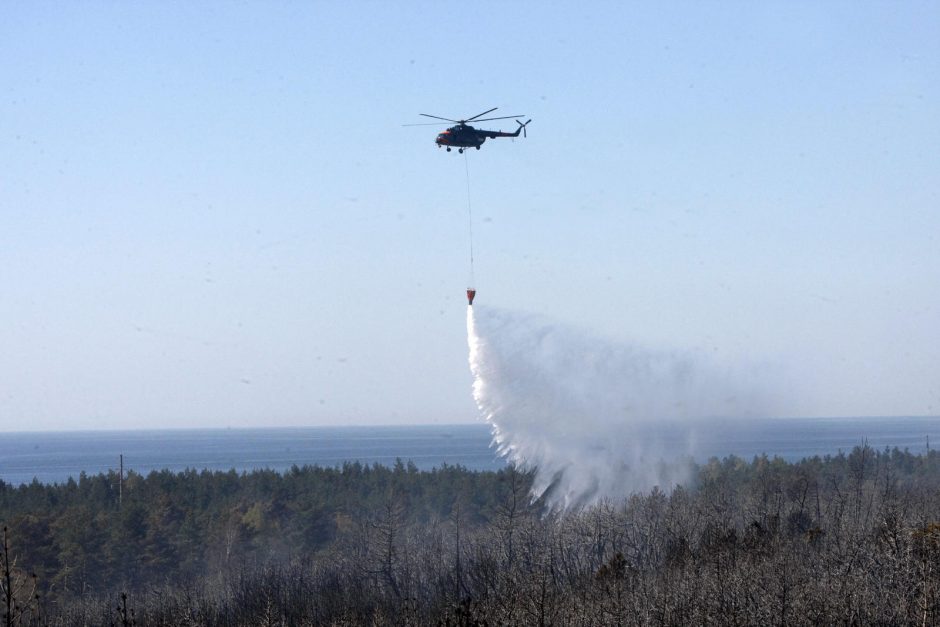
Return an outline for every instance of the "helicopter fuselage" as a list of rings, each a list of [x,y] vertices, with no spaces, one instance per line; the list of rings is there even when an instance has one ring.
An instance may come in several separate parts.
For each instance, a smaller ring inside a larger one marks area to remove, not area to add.
[[[460,124],[451,127],[437,135],[435,142],[438,146],[465,148],[469,148],[473,147],[478,149],[484,143],[487,138],[508,137],[518,137],[522,128],[513,133],[509,133],[498,131],[481,130],[465,124]]]
[[[471,126],[467,125],[458,125],[449,128],[437,135],[436,142],[437,146],[458,147],[463,148],[478,147],[484,143],[486,136]]]

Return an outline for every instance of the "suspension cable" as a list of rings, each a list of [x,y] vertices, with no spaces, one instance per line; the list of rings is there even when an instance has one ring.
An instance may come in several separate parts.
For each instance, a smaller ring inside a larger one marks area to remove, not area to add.
[[[467,202],[468,216],[469,238],[470,266],[470,287],[474,287],[474,262],[473,239],[473,224],[471,200],[471,196],[468,159],[466,152],[464,152],[465,167],[467,190]]]

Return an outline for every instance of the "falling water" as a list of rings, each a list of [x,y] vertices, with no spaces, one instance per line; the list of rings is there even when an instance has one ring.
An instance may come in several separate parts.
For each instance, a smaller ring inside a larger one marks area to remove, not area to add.
[[[688,479],[689,457],[694,448],[693,426],[715,416],[730,417],[753,416],[766,409],[754,386],[696,354],[646,348],[599,339],[578,330],[532,315],[480,306],[468,307],[467,319],[470,367],[473,375],[473,396],[484,418],[491,425],[496,450],[518,466],[537,470],[532,496],[544,496],[551,507],[568,508],[658,487],[667,490]],[[679,440],[663,438],[663,425],[688,427]]]

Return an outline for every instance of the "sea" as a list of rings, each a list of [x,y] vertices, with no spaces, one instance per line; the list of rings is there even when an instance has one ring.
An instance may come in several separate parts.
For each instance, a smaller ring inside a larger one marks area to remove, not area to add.
[[[122,455],[124,470],[143,474],[164,469],[178,472],[186,469],[247,472],[256,469],[271,469],[283,472],[296,465],[338,466],[348,462],[388,465],[411,462],[424,471],[447,464],[474,470],[499,470],[507,462],[496,454],[489,425],[481,423],[453,425],[328,427],[39,432],[0,433],[0,480],[9,485],[64,482],[83,473],[90,475],[117,470]],[[743,420],[719,420],[697,426],[691,434],[686,426],[662,424],[643,436],[654,439],[660,449],[694,457],[698,462],[734,455],[747,459],[764,454],[794,461],[807,457],[835,455],[866,443],[875,449],[897,448],[919,453],[940,444],[940,416],[932,417],[833,418],[786,418]]]

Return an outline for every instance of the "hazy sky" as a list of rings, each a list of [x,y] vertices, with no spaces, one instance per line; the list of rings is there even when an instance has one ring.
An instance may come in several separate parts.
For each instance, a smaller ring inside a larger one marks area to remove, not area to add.
[[[553,3],[91,3],[7,2],[0,12],[0,430],[460,422],[477,420],[467,360],[464,290],[468,275],[465,157],[435,148],[436,127],[402,128],[420,113],[464,118],[489,108],[532,117],[528,139],[490,141],[469,156],[480,302],[535,312],[603,336],[663,349],[686,348],[778,373],[787,415],[940,414],[940,7],[939,3]],[[510,121],[480,126],[512,130]]]

